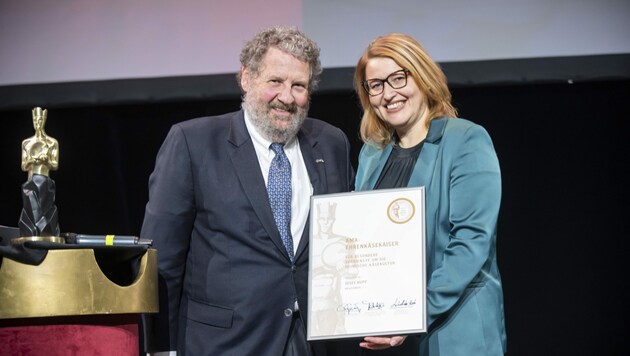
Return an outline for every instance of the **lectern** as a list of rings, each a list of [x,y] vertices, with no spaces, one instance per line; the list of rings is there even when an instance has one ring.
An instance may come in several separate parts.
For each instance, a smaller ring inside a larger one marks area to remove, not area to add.
[[[157,269],[157,251],[150,248],[132,251],[117,247],[96,248],[65,248],[48,250],[45,259],[38,265],[26,264],[7,258],[2,258],[0,268],[0,355],[139,355],[139,314],[158,312]]]

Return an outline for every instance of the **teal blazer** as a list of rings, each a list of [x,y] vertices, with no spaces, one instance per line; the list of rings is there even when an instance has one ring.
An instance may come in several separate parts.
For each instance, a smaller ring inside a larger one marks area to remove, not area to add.
[[[429,332],[420,336],[420,355],[442,356],[503,355],[506,350],[506,340],[501,279],[497,265],[496,246],[497,223],[501,197],[501,180],[499,164],[491,139],[484,128],[469,121],[457,118],[439,118],[432,121],[420,155],[408,183],[408,187],[425,186],[426,197],[427,308]],[[356,184],[356,190],[372,190],[392,150],[391,144],[382,149],[372,145],[364,145],[360,153]]]

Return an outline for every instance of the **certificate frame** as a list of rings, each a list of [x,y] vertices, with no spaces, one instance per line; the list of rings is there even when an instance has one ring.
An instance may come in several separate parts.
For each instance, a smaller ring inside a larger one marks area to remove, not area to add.
[[[407,335],[427,332],[426,296],[425,187],[414,187],[319,195],[312,196],[310,210],[307,340],[311,341],[385,335]]]

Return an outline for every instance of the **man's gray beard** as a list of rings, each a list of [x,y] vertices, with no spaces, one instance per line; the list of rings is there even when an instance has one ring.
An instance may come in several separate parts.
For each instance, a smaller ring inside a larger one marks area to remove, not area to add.
[[[242,103],[242,107],[247,113],[259,133],[266,139],[272,142],[285,143],[289,141],[295,137],[300,129],[308,113],[309,103],[303,108],[296,105],[286,120],[290,120],[288,127],[277,127],[273,125],[276,119],[269,117],[271,109],[274,105],[279,106],[280,104],[269,103],[265,104],[259,103],[253,95],[245,95]]]

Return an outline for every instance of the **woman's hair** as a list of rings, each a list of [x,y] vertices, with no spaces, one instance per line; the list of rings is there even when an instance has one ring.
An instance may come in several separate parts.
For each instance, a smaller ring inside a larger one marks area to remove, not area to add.
[[[389,58],[408,71],[409,75],[415,82],[426,98],[428,116],[427,127],[432,119],[442,116],[457,117],[457,111],[451,103],[451,94],[448,88],[446,76],[438,65],[429,55],[419,42],[410,36],[404,34],[394,33],[378,37],[371,42],[358,61],[354,76],[354,85],[364,111],[360,128],[361,139],[366,143],[372,143],[382,147],[392,142],[393,128],[379,118],[370,103],[370,97],[363,87],[363,83],[365,79],[365,72],[368,60],[378,57]]]
[[[255,76],[258,76],[263,59],[269,48],[274,47],[279,49],[295,57],[300,60],[308,63],[310,68],[310,78],[308,86],[309,93],[315,90],[317,86],[319,76],[322,71],[319,55],[320,55],[320,50],[317,44],[306,36],[296,28],[292,27],[283,27],[277,26],[262,31],[258,33],[244,45],[240,55],[240,63]],[[237,76],[237,80],[240,86],[242,72],[238,71]]]

